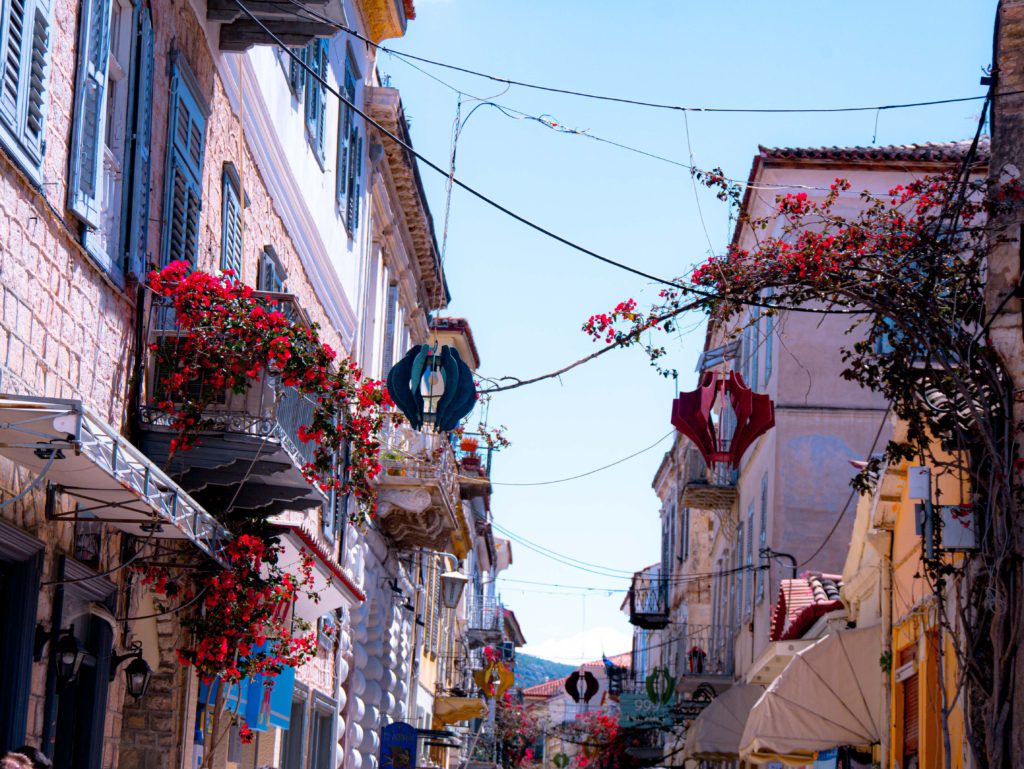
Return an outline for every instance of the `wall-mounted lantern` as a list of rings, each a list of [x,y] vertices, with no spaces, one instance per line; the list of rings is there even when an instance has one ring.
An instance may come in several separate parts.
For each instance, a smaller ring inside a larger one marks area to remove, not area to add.
[[[55,643],[54,654],[58,688],[62,688],[75,681],[86,653],[81,644],[74,634],[74,625],[67,629],[47,632],[42,625],[37,625],[34,646],[34,657],[36,661],[41,661],[45,645],[49,642]]]
[[[111,683],[115,678],[117,669],[125,660],[132,660],[124,669],[126,680],[126,687],[129,694],[137,701],[146,694],[152,675],[152,669],[142,656],[142,644],[136,641],[125,654],[115,655],[111,658],[109,675]]]
[[[476,402],[476,390],[471,370],[462,360],[455,348],[445,345],[437,349],[425,344],[413,346],[405,356],[392,367],[387,376],[387,387],[390,397],[407,418],[414,430],[431,429],[435,432],[446,432],[454,429],[462,418],[469,414]]]
[[[449,571],[440,575],[441,587],[441,600],[445,607],[451,609],[457,608],[461,599],[463,592],[469,581],[467,576],[457,571]]]

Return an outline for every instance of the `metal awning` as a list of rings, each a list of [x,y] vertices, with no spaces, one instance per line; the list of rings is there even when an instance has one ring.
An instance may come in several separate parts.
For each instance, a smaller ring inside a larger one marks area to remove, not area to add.
[[[682,756],[682,760],[733,761],[738,759],[740,742],[750,711],[765,691],[761,686],[740,684],[730,688],[715,698],[687,728]]]
[[[47,514],[56,519],[102,521],[136,536],[164,539],[188,539],[205,554],[217,560],[221,545],[231,537],[227,529],[109,424],[98,418],[79,400],[0,394],[0,455],[43,476],[50,486]],[[68,495],[77,503],[69,510],[58,509],[58,494]]]
[[[351,609],[366,599],[365,595],[345,573],[321,540],[301,524],[279,523],[274,523],[281,533],[279,541],[283,549],[279,558],[280,567],[288,573],[297,573],[303,552],[308,553],[313,557],[313,584],[309,591],[300,591],[295,600],[294,613],[298,617],[314,625],[319,617],[342,607]],[[315,600],[308,592],[315,594]]]
[[[786,668],[751,709],[740,743],[740,760],[756,763],[779,761],[793,766],[812,762],[817,752],[845,745],[866,747],[880,742],[883,729],[882,719],[884,708],[883,676],[879,660],[882,650],[882,626],[836,631],[796,654]]]

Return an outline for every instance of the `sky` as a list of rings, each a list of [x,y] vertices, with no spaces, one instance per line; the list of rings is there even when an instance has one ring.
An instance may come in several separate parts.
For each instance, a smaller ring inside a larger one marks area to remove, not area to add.
[[[417,15],[404,38],[384,44],[400,51],[522,81],[649,101],[695,106],[740,107],[811,107],[881,105],[982,95],[979,79],[990,60],[995,0],[850,2],[637,0],[627,3],[604,0],[416,0]],[[515,611],[528,642],[525,652],[568,663],[629,651],[633,632],[620,608],[631,573],[660,559],[659,502],[650,485],[670,440],[669,414],[677,383],[657,375],[639,350],[617,351],[553,380],[495,395],[489,406],[489,424],[505,424],[512,446],[494,458],[492,508],[497,528],[512,533],[514,564],[498,581],[504,603]],[[724,247],[729,235],[727,209],[709,193],[696,194],[686,169],[583,136],[559,133],[531,120],[515,120],[486,105],[467,119],[458,143],[456,176],[528,219],[595,251],[659,276],[675,277]],[[418,63],[419,71],[397,57],[381,52],[377,66],[401,92],[416,150],[447,167],[459,94],[464,119],[479,97],[677,162],[723,168],[731,178],[746,179],[757,147],[894,144],[967,139],[976,127],[981,102],[898,110],[809,115],[680,113],[528,90]],[[573,251],[455,189],[451,203],[444,267],[453,298],[448,313],[470,320],[486,377],[528,377],[554,370],[597,349],[580,330],[585,319],[631,297],[642,307],[656,298],[658,286]],[[665,341],[682,390],[695,387],[695,363],[703,344],[703,318],[693,317]],[[439,238],[444,228],[445,177],[420,166]],[[603,467],[657,443],[651,450],[582,479],[539,485]],[[566,557],[603,567],[589,571],[564,564]]]

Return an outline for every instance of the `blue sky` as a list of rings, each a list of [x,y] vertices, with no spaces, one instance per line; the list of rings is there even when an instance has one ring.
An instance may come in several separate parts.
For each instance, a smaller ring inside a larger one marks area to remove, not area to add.
[[[803,107],[886,104],[979,95],[981,69],[989,64],[995,0],[852,2],[611,2],[607,0],[416,0],[418,16],[403,39],[384,43],[399,50],[525,81],[652,101],[704,106]],[[696,197],[686,170],[583,137],[559,134],[533,121],[513,120],[486,106],[469,119],[459,142],[457,176],[528,218],[592,249],[657,275],[678,276],[728,240],[726,208],[708,194]],[[643,306],[659,289],[553,242],[456,189],[453,198],[445,268],[453,298],[450,313],[469,318],[480,349],[483,375],[528,377],[559,367],[595,349],[579,330],[586,317],[633,296]],[[690,150],[700,167],[722,166],[730,177],[745,179],[757,146],[869,145],[889,144],[966,139],[974,129],[981,103],[835,115],[689,114],[690,149],[682,114],[514,88],[420,64],[454,87],[601,137],[686,163]],[[586,472],[649,446],[667,433],[674,383],[659,377],[639,351],[622,351],[554,380],[494,397],[489,421],[507,425],[514,445],[495,460],[493,479],[500,484],[545,481]],[[650,487],[668,439],[651,451],[586,479],[544,486],[496,486],[492,507],[498,524],[552,550],[617,570],[632,571],[659,559],[658,501]],[[500,592],[519,617],[532,652],[569,662],[628,650],[630,629],[619,609],[623,594],[545,586],[549,584],[624,589],[628,580],[574,570],[514,543],[514,565],[500,582]],[[379,67],[402,93],[416,149],[446,165],[458,95],[392,56],[380,54]],[[693,388],[695,362],[704,340],[700,317],[667,343],[683,389]],[[423,167],[424,180],[440,238],[445,200],[444,179]]]

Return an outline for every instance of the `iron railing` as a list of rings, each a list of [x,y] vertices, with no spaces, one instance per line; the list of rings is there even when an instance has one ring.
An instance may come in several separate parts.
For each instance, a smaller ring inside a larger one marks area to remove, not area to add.
[[[503,625],[503,606],[499,599],[493,596],[471,595],[467,608],[467,621],[469,630],[486,631],[501,633]]]
[[[736,630],[735,625],[696,625],[688,624],[683,626],[682,636],[678,643],[677,652],[677,671],[680,676],[731,676],[734,671],[733,643]]]
[[[637,627],[649,629],[658,629],[666,627],[668,623],[668,581],[660,576],[654,577],[641,573],[634,575],[630,591],[630,623]]]
[[[444,435],[414,430],[400,417],[390,417],[385,419],[380,438],[380,459],[385,475],[410,477],[439,483],[445,503],[454,515],[459,497],[458,476],[455,455],[450,443]]]

